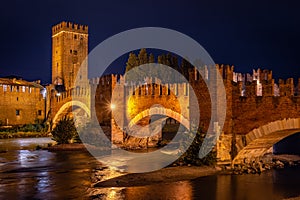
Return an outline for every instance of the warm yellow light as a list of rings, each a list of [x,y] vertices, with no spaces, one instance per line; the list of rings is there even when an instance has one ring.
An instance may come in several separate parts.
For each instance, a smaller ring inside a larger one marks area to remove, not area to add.
[[[110,106],[113,111],[116,107],[115,104],[111,104]]]

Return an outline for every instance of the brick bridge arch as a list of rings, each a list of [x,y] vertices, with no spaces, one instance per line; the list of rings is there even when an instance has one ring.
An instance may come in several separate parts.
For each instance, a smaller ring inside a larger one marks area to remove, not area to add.
[[[287,137],[296,133],[300,132],[300,118],[290,118],[288,119],[278,120],[267,124],[260,127],[251,131],[243,137],[243,139],[238,141],[236,145],[238,153],[234,159],[232,164],[238,164],[243,162],[245,158],[249,159],[258,158],[264,155],[268,149],[269,149],[275,144],[281,140]]]
[[[170,117],[178,121],[179,122],[189,130],[190,128],[190,124],[189,120],[179,113],[170,109],[162,107],[152,107],[150,108],[145,110],[136,115],[133,119],[131,119],[128,125],[129,129],[130,128],[142,119],[149,116],[154,115],[162,115]]]
[[[85,111],[85,114],[86,112],[89,118],[91,115],[90,109],[89,109],[87,105],[80,101],[74,100],[70,101],[69,101],[63,104],[59,109],[55,115],[52,120],[53,125],[52,127],[53,129],[61,118],[62,115],[65,114],[66,111],[70,108],[74,106],[78,106],[79,107]]]

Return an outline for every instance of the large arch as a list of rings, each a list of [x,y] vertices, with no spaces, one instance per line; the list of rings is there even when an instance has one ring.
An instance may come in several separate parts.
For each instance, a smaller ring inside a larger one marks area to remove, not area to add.
[[[130,128],[134,125],[139,121],[144,118],[148,116],[155,115],[162,115],[170,117],[176,120],[182,124],[183,126],[189,130],[190,130],[190,124],[189,120],[179,113],[174,111],[173,110],[162,107],[153,107],[143,111],[138,114],[129,122],[128,127]]]
[[[57,123],[60,118],[60,117],[64,112],[66,110],[73,106],[77,106],[83,109],[88,115],[90,118],[91,114],[90,109],[86,106],[87,105],[81,102],[82,101],[78,101],[74,100],[76,101],[71,101],[67,102],[61,106],[57,113],[55,115],[53,119],[52,120],[52,124],[53,124],[52,128],[54,128],[55,127]]]
[[[238,164],[243,162],[245,158],[250,159],[258,158],[262,156],[275,144],[281,140],[287,137],[296,133],[300,132],[300,118],[290,118],[288,119],[278,120],[267,124],[258,128],[253,130],[244,136],[244,139],[238,140],[236,144],[238,152],[237,156],[233,159],[233,164]]]

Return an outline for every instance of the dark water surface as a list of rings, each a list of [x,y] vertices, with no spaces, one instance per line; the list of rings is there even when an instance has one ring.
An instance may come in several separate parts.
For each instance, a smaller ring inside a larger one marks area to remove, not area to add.
[[[44,145],[52,141],[48,138],[29,138],[27,139],[16,139],[0,140],[0,150],[9,150],[5,153],[0,153],[0,199],[89,199],[191,199],[246,200],[285,199],[300,196],[300,168],[298,167],[276,170],[271,170],[260,175],[218,175],[203,177],[190,181],[183,181],[171,183],[164,183],[146,186],[122,188],[103,188],[95,189],[91,187],[92,183],[91,178],[95,169],[103,169],[104,180],[118,175],[118,173],[104,167],[86,152],[50,152],[42,150],[37,151],[33,150],[37,144]]]

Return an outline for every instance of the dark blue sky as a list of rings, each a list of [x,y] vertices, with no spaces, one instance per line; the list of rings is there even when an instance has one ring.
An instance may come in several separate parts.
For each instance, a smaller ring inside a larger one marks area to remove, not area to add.
[[[176,30],[188,35],[200,43],[208,52],[216,63],[234,64],[236,71],[248,72],[257,67],[272,69],[276,78],[300,77],[300,56],[298,55],[300,46],[300,17],[299,13],[300,3],[292,0],[286,1],[260,1],[256,0],[246,1],[221,0],[217,1],[212,0],[204,1],[197,0],[193,1],[165,1],[137,0],[121,1],[111,0],[99,1],[57,0],[46,1],[14,0],[10,1],[2,1],[0,11],[1,28],[0,47],[1,55],[0,76],[4,76],[13,74],[22,76],[28,80],[42,79],[43,83],[50,82],[51,70],[51,26],[64,20],[89,25],[89,50],[110,36],[129,29],[148,26],[164,27]],[[119,68],[124,66],[115,66]]]

